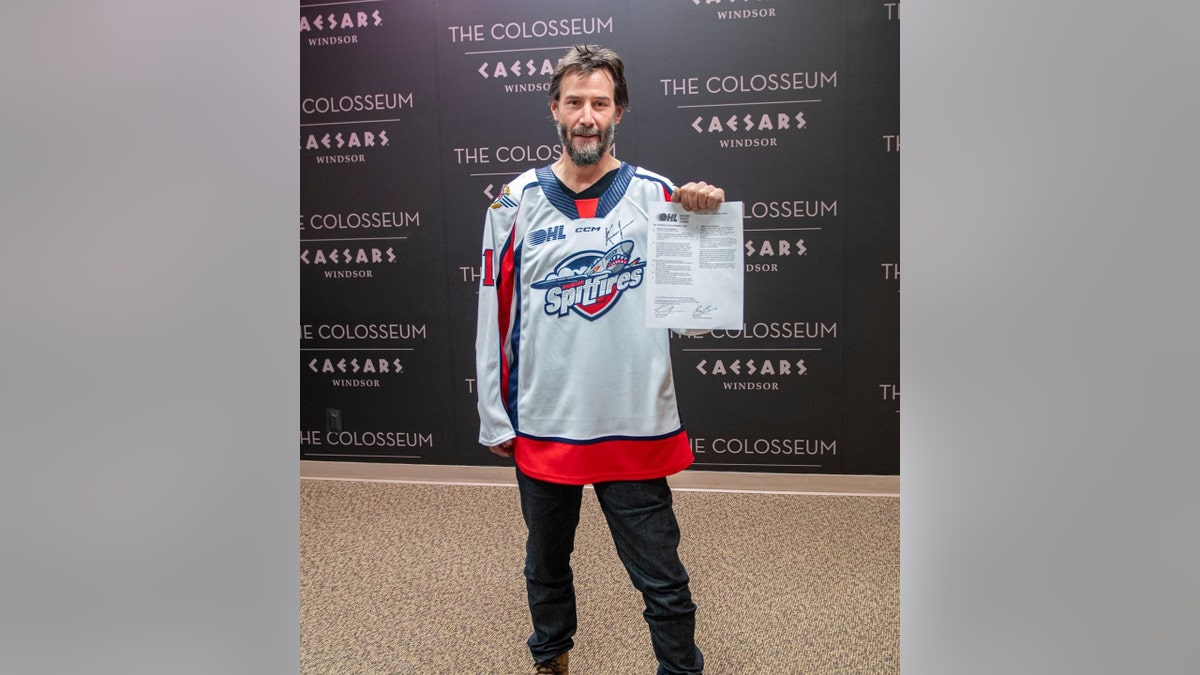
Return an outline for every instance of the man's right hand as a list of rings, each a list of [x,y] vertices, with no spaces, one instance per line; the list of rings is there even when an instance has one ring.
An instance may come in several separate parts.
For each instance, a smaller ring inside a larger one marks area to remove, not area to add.
[[[489,446],[490,451],[502,457],[511,459],[513,456],[513,440],[510,439],[495,446]]]

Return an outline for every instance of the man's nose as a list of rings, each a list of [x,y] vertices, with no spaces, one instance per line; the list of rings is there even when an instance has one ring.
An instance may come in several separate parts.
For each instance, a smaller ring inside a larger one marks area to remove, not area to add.
[[[585,103],[582,107],[579,121],[580,126],[594,127],[595,114],[591,105]]]

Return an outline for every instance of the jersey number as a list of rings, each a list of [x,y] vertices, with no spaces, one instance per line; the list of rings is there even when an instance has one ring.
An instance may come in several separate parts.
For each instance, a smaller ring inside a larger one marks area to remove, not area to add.
[[[486,249],[483,253],[483,272],[482,286],[494,286],[494,270],[493,259],[494,253],[493,249]]]

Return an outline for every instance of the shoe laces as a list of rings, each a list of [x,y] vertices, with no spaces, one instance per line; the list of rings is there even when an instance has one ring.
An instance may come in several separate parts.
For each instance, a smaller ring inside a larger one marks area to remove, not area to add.
[[[536,664],[535,675],[562,675],[561,665],[559,660],[556,658],[542,663]]]

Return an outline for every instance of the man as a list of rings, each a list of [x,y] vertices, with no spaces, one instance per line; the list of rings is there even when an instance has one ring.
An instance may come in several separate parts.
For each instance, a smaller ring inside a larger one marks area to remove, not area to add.
[[[688,467],[694,459],[676,408],[667,331],[644,327],[644,288],[649,210],[657,202],[671,200],[690,210],[715,208],[724,201],[724,191],[700,181],[677,188],[662,176],[621,162],[611,154],[616,129],[629,103],[623,63],[611,50],[576,45],[558,62],[550,85],[550,108],[562,145],[562,155],[552,165],[526,172],[505,186],[486,215],[476,348],[481,443],[500,456],[515,459],[523,516],[529,531],[524,572],[534,630],[528,641],[537,674],[566,675],[576,626],[576,605],[570,563],[583,486],[592,483],[622,561],[635,587],[642,592],[659,675],[703,673],[703,657],[694,640],[695,612],[687,574],[676,552],[680,536],[666,477]]]

